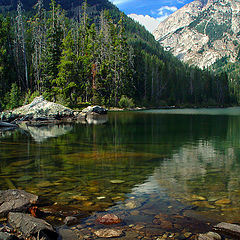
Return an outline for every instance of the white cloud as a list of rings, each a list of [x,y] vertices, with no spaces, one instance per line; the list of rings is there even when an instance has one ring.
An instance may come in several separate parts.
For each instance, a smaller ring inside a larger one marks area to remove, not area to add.
[[[111,0],[109,1],[116,5],[118,5],[128,2],[133,1],[131,0]]]
[[[160,22],[159,19],[161,20],[160,18],[156,19],[152,17],[148,16],[150,15],[145,15],[129,14],[128,16],[130,17],[141,24],[141,25],[145,26],[145,27],[148,31],[152,33],[158,26]]]
[[[158,9],[158,13],[160,16],[165,15],[168,13],[168,15],[178,10],[178,8],[174,6],[172,7],[166,6],[164,6]]]

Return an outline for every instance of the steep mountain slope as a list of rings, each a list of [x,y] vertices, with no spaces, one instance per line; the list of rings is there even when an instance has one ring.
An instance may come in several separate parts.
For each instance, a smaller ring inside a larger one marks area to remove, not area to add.
[[[56,0],[57,3],[61,5],[62,8],[66,10],[69,14],[71,16],[79,11],[79,9],[84,1],[85,0]],[[89,7],[91,8],[89,12],[94,12],[103,10],[104,9],[116,9],[116,7],[108,1],[106,0],[88,0],[87,2]],[[0,0],[0,13],[5,13],[11,11],[13,11],[17,9],[18,0]],[[32,10],[37,1],[38,0],[21,0],[22,6],[23,4],[23,9],[26,11]],[[49,0],[43,0],[44,7],[48,9],[51,1]]]
[[[240,13],[240,2],[237,0],[195,0],[182,8],[173,14],[158,26],[154,33],[155,38],[157,39],[166,50],[170,50],[175,56],[187,63],[196,65],[202,68],[212,65],[218,59],[225,57],[229,57],[230,61],[234,62],[239,58],[240,28],[240,21],[239,17]]]

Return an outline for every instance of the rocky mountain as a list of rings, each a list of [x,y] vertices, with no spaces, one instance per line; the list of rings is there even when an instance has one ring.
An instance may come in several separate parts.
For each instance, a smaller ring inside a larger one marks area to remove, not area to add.
[[[239,59],[240,39],[240,0],[195,0],[177,11],[167,18],[165,21],[161,22],[157,29],[153,33],[156,38],[166,50],[170,51],[181,60],[190,64],[196,65],[202,68],[210,66],[217,60],[227,56],[232,63]]]

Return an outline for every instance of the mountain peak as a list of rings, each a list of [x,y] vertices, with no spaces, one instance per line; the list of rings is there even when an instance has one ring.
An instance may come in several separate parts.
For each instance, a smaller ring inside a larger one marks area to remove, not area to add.
[[[227,56],[233,61],[237,59],[239,54],[240,40],[239,36],[240,22],[239,16],[240,12],[240,0],[195,0],[180,9],[163,21],[153,33],[155,37],[165,49],[170,51],[180,59],[190,64],[194,64],[202,68],[209,66],[214,63],[218,59]]]

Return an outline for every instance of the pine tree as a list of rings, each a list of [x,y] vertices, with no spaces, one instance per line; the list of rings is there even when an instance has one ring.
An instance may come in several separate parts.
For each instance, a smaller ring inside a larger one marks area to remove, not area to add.
[[[52,0],[51,5],[50,12],[50,16],[48,20],[47,26],[48,28],[46,38],[47,38],[46,43],[46,48],[44,49],[43,62],[42,64],[44,81],[43,84],[43,90],[47,92],[49,97],[56,100],[56,92],[54,91],[56,86],[56,80],[58,76],[58,66],[60,62],[62,50],[62,43],[65,23],[64,25],[64,14],[60,7],[61,6],[57,6],[55,0]]]
[[[35,83],[35,89],[39,91],[41,94],[44,79],[43,78],[43,65],[42,67],[43,61],[43,54],[46,48],[46,33],[47,29],[46,22],[46,11],[43,7],[43,0],[38,0],[37,4],[35,6],[36,10],[37,8],[37,12],[36,14],[31,22],[32,32],[32,39],[33,51],[32,58],[33,72]]]
[[[55,91],[56,93],[61,95],[66,99],[70,99],[71,104],[76,104],[79,91],[81,89],[81,85],[78,80],[79,80],[79,71],[77,57],[74,53],[74,42],[71,31],[70,30],[67,36],[63,41],[63,50],[61,59],[60,63],[58,67],[59,70],[58,77],[56,80],[56,84]]]
[[[15,42],[14,46],[15,52],[15,56],[17,69],[19,81],[25,90],[28,90],[29,86],[28,72],[27,55],[26,49],[25,32],[25,26],[23,16],[22,4],[19,0],[17,7],[17,15],[15,25]]]

